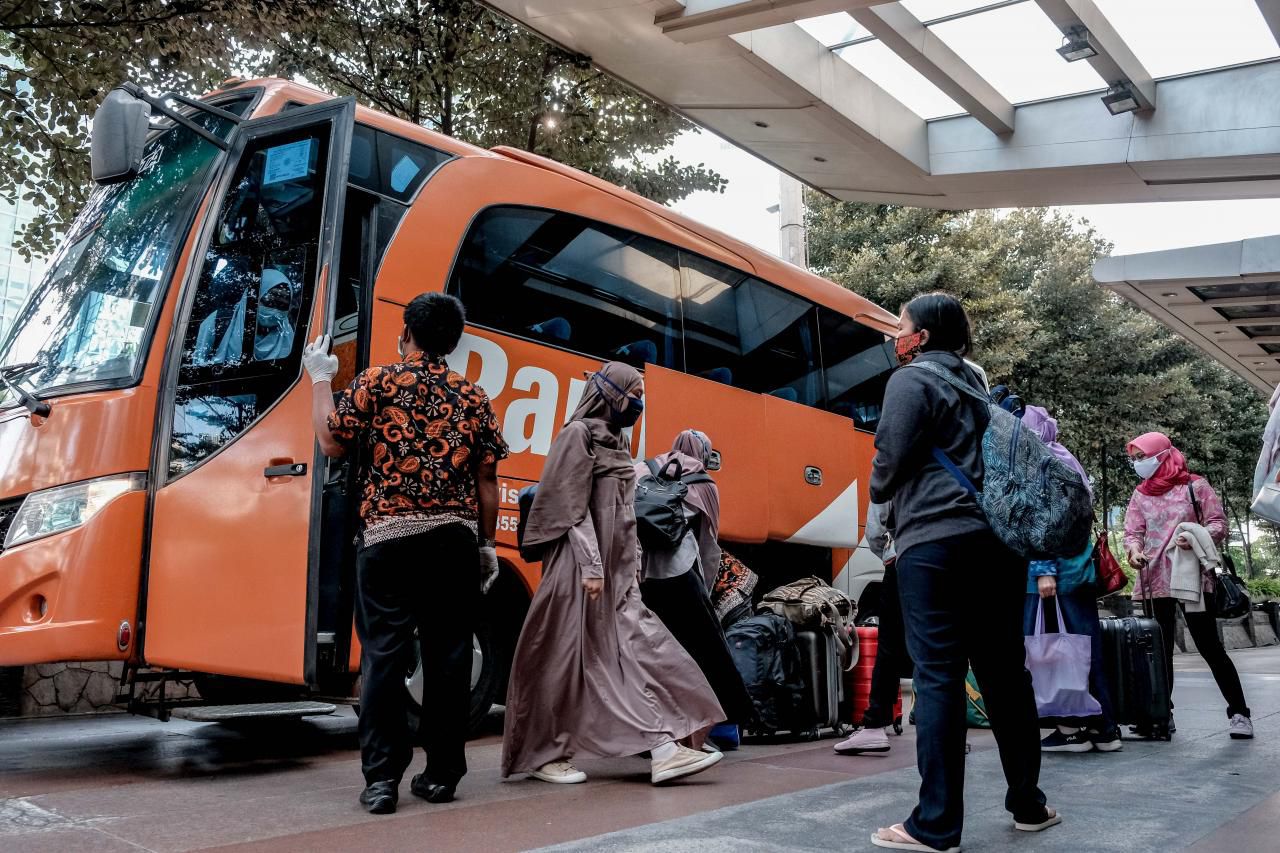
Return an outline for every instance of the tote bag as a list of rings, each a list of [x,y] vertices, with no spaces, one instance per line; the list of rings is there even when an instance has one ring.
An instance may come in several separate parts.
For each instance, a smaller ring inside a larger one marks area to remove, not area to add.
[[[1089,692],[1089,679],[1091,663],[1091,638],[1087,635],[1066,633],[1060,605],[1055,597],[1059,629],[1057,633],[1044,633],[1044,599],[1039,600],[1037,617],[1033,635],[1025,637],[1026,655],[1026,666],[1031,674],[1038,713],[1040,717],[1087,717],[1101,714],[1100,704]]]

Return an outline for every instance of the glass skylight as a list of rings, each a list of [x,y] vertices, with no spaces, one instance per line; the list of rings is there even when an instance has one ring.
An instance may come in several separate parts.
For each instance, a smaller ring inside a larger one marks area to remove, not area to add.
[[[1067,63],[1055,51],[1062,41],[1062,33],[1034,3],[1021,3],[932,26],[931,30],[1012,103],[1018,103],[1084,92],[1105,87],[1105,83],[1086,61]]]
[[[979,8],[990,5],[997,0],[901,0],[900,4],[921,21],[927,21],[959,13],[967,12]]]
[[[839,50],[837,54],[899,101],[921,117],[928,119],[948,115],[961,114],[965,112],[960,106],[879,40],[862,43]]]
[[[798,21],[797,24],[825,46],[830,46],[869,36],[869,32],[855,21],[848,13],[841,12]]]
[[[1153,77],[1157,78],[1280,56],[1275,39],[1260,12],[1255,0],[1100,0],[1095,0],[1100,10]]]

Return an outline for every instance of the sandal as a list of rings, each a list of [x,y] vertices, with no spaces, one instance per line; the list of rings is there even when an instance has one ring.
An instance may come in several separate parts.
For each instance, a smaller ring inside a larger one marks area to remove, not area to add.
[[[932,847],[917,841],[907,833],[903,824],[899,823],[887,828],[881,828],[871,835],[871,841],[874,845],[879,847],[898,850],[915,851],[919,853],[960,853],[961,848],[957,846],[941,849]]]
[[[1062,823],[1062,816],[1054,809],[1047,807],[1045,809],[1046,815],[1045,819],[1037,823],[1015,821],[1014,827],[1017,830],[1028,832],[1039,832],[1056,825]]]

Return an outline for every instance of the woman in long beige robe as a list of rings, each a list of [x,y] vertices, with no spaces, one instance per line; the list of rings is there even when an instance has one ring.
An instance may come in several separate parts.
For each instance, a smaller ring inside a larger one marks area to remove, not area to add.
[[[566,783],[586,781],[569,759],[616,757],[651,752],[653,782],[660,783],[709,769],[721,755],[689,749],[675,743],[723,720],[724,714],[700,669],[656,617],[643,607],[638,587],[640,552],[635,528],[633,463],[622,430],[635,422],[644,404],[641,374],[627,365],[611,362],[590,377],[581,402],[552,445],[526,526],[524,544],[544,547],[543,578],[531,604],[516,651],[506,705],[502,775],[526,772],[543,781]]]

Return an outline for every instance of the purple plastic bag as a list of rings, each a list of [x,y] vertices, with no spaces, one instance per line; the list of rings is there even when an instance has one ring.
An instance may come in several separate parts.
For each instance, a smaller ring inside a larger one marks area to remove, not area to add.
[[[1086,717],[1099,715],[1101,711],[1100,703],[1089,693],[1089,679],[1091,664],[1091,638],[1087,635],[1065,633],[1061,608],[1055,596],[1059,633],[1044,633],[1044,600],[1040,599],[1034,634],[1025,637],[1026,655],[1026,667],[1031,672],[1037,708],[1040,717]]]

